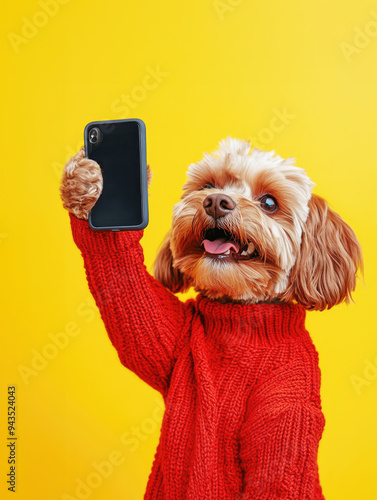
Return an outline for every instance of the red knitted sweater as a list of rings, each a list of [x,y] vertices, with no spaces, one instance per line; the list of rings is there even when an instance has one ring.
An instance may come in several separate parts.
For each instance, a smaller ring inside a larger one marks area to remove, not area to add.
[[[83,256],[89,288],[95,299],[109,336],[123,364],[162,394],[166,407],[158,445],[144,498],[150,500],[228,500],[323,499],[318,475],[317,452],[324,425],[320,401],[320,373],[317,353],[305,326],[305,310],[297,304],[259,304],[255,305],[225,304],[210,300],[200,295],[183,303],[147,272],[140,243],[143,231],[119,232],[97,232],[90,229],[87,222],[70,215],[73,237]]]

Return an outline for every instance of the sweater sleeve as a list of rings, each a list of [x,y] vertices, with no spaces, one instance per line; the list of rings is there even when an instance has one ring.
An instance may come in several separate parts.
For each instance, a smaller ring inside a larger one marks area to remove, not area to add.
[[[319,385],[310,393],[307,386],[310,375],[297,366],[280,371],[265,380],[249,400],[245,419],[240,434],[240,452],[241,464],[244,474],[244,486],[242,500],[313,500],[324,499],[319,483],[317,459],[318,448],[325,422],[319,399]]]
[[[109,337],[119,356],[121,363],[158,391],[165,395],[168,389],[171,373],[174,365],[179,334],[188,320],[185,304],[148,273],[144,261],[143,252],[140,242],[144,230],[116,232],[91,230],[87,220],[81,220],[69,213],[73,238],[83,257],[88,285],[98,307]]]

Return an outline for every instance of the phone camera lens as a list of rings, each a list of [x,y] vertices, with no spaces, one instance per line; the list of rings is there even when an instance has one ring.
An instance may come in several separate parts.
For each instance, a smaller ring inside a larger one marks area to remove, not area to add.
[[[100,133],[99,129],[95,127],[96,128],[92,128],[89,132],[89,142],[92,144],[97,144],[99,141],[100,137]]]

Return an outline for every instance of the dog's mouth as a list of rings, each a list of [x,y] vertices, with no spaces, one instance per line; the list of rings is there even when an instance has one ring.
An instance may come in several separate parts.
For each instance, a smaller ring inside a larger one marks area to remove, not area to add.
[[[231,233],[219,228],[214,228],[206,231],[202,243],[201,243],[207,255],[218,259],[225,259],[238,261],[243,260],[249,260],[257,258],[259,255],[258,250],[252,242],[245,244],[243,244]]]

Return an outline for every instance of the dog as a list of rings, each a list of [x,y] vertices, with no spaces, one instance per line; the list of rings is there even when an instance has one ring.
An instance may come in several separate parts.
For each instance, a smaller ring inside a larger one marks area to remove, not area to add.
[[[60,189],[64,207],[69,211],[73,237],[83,256],[88,282],[111,340],[123,364],[162,394],[166,406],[159,443],[146,490],[146,499],[244,500],[249,499],[323,499],[317,464],[318,447],[325,423],[320,400],[320,372],[317,352],[305,327],[306,310],[323,311],[343,302],[351,302],[358,272],[363,266],[361,247],[353,231],[324,199],[312,193],[313,183],[304,170],[295,166],[295,161],[251,146],[249,142],[228,137],[220,142],[217,150],[189,167],[181,199],[173,208],[172,225],[157,255],[153,278],[145,268],[140,240],[144,231],[109,233],[89,230],[87,218],[102,190],[101,167],[86,157],[83,149],[68,162],[64,170]],[[181,302],[175,294],[192,288],[198,292],[196,298]],[[148,182],[152,173],[148,165]]]

